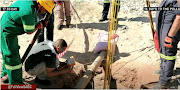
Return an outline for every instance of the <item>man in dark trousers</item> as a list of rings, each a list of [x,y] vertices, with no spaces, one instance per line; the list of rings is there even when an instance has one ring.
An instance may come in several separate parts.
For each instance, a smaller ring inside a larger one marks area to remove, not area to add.
[[[102,22],[106,20],[108,20],[108,18],[107,18],[110,6],[110,0],[104,0],[103,10],[102,13],[102,18],[98,21]],[[119,13],[120,7],[120,1],[119,0],[115,0],[116,4],[115,2],[116,8],[115,14],[116,12],[115,16],[116,18],[118,11]]]
[[[162,11],[157,11],[156,15],[156,27],[158,35],[159,43],[160,47],[160,51],[161,67],[161,71],[162,71],[160,76],[158,84],[155,85],[151,88],[156,89],[163,89],[168,88],[170,83],[171,77],[173,75],[173,71],[175,63],[176,56],[177,50],[177,45],[180,39],[180,30],[179,32],[180,26],[180,11],[171,10],[160,10]],[[176,0],[163,0],[159,6],[160,7],[179,7],[179,6]]]
[[[52,12],[51,17],[50,15],[49,21],[46,28],[46,39],[52,41],[53,41],[54,31],[54,12]],[[43,42],[45,40],[44,37],[45,33],[44,28],[39,35],[38,39],[37,40],[38,43]],[[61,5],[63,1],[59,0],[52,0],[56,3],[54,4]],[[43,20],[46,14],[41,14],[39,17],[40,21],[42,18]]]
[[[53,41],[54,27],[54,12],[53,12],[49,19],[49,21],[46,28],[46,36],[47,40]],[[44,28],[39,35],[39,36],[37,40],[38,43],[43,42],[45,40],[44,37],[45,33]],[[47,14],[41,14],[39,18],[42,19],[44,19],[44,16]]]
[[[51,17],[50,16],[49,21],[46,28],[46,39],[52,41],[53,41],[54,31],[54,12],[52,12]],[[45,34],[44,31],[45,33],[44,28],[39,35],[38,39],[37,37],[37,42],[39,43],[44,41],[45,40],[44,37]],[[56,3],[54,4],[60,5],[64,2],[61,0],[52,0]],[[42,14],[39,16],[39,20],[44,19],[44,18],[46,14]]]

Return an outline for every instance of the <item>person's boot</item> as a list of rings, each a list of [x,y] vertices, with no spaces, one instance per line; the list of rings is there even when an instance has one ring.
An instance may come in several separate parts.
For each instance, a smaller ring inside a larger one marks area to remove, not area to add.
[[[165,85],[161,85],[158,83],[151,88],[153,89],[168,89],[169,88],[169,84]]]
[[[37,77],[35,79],[35,83],[37,83],[45,85],[51,85],[51,82],[48,80],[42,80]]]
[[[58,30],[62,30],[62,29],[64,25],[58,25],[57,28]]]
[[[71,26],[72,25],[68,24],[67,23],[66,28],[71,28]]]
[[[159,70],[155,70],[154,73],[157,74],[161,74],[162,72],[160,68]]]
[[[101,22],[102,22],[109,19],[106,18],[102,18],[98,21]]]

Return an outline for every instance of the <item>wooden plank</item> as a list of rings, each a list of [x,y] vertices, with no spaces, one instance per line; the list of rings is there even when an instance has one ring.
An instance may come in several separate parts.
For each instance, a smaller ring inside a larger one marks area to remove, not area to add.
[[[91,65],[89,69],[88,68],[84,75],[76,85],[74,88],[77,89],[84,89],[87,85],[93,76],[93,74],[96,70],[101,64],[106,55],[106,51],[101,51],[99,55],[94,61]]]

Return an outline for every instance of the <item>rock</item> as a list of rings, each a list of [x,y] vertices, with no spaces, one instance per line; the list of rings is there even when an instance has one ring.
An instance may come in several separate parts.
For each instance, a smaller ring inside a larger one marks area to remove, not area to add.
[[[6,4],[9,4],[9,2],[7,1],[3,2]]]
[[[122,33],[123,33],[127,32],[124,30],[119,31]]]
[[[122,30],[129,29],[127,26],[123,26],[122,29]]]
[[[130,38],[125,38],[125,40],[128,40]]]
[[[93,29],[92,28],[88,28],[88,31],[93,31]]]
[[[96,71],[97,74],[101,74],[103,72],[103,68],[99,67],[98,67]]]
[[[158,83],[159,82],[150,82],[152,83],[142,84],[140,87],[140,89],[152,89],[152,86]]]

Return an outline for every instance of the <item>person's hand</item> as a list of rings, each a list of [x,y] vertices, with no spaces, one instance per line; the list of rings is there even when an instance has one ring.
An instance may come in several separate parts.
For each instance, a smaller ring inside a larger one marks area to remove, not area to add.
[[[47,27],[48,21],[44,20],[40,20],[42,21],[39,21],[37,25],[38,25],[38,29],[44,29],[42,28]]]
[[[41,29],[45,28],[44,27],[42,23],[43,22],[38,22],[37,27],[38,25],[38,30]]]
[[[173,37],[169,36],[168,35],[165,39],[164,43],[165,47],[170,48],[174,47],[172,45],[172,41]]]
[[[43,26],[46,27],[47,27],[49,21],[45,20],[41,20],[40,22],[42,22]]]

